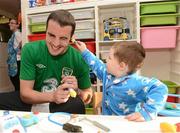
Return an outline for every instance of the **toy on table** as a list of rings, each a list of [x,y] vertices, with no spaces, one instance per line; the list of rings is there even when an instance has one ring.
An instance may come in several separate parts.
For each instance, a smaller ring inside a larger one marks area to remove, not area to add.
[[[0,132],[7,133],[25,133],[26,131],[26,130],[23,126],[20,120],[20,118],[14,115],[10,114],[6,114],[6,115],[0,117]]]
[[[109,132],[111,130],[109,128],[96,121],[90,119],[86,117],[83,117],[79,120],[81,121],[85,120],[89,122],[98,128],[99,128],[106,132]]]
[[[48,121],[49,121],[57,125],[62,126],[63,126],[63,124],[67,123],[71,120],[71,116],[73,116],[69,113],[63,112],[55,112],[57,113],[53,113],[49,115],[48,116]]]
[[[162,133],[176,133],[176,125],[173,125],[166,122],[162,122],[161,124],[160,122],[160,128]]]
[[[29,114],[27,114],[23,116],[20,118],[21,122],[24,127],[28,127],[32,125],[37,124],[39,122],[39,118],[35,115],[31,113]]]
[[[82,128],[79,126],[68,123],[64,123],[66,124],[63,124],[63,129],[67,131],[68,132],[74,132],[83,133]]]

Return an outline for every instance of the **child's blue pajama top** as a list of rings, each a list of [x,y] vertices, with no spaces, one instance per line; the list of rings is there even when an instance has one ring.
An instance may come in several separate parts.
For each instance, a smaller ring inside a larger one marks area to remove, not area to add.
[[[165,103],[167,98],[168,89],[167,86],[162,83],[158,80],[154,78],[149,78],[141,76],[136,73],[118,78],[115,77],[107,73],[106,66],[106,65],[93,54],[88,50],[85,50],[82,54],[82,55],[86,62],[101,81],[102,81],[103,85],[103,91],[102,110],[102,114],[107,115],[125,115],[130,114],[136,112],[140,112],[143,117],[144,117],[146,121],[153,119],[157,116],[157,113],[161,110]]]

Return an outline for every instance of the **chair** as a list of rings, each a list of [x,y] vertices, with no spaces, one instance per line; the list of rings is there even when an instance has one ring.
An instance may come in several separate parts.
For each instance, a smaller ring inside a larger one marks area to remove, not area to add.
[[[101,110],[102,98],[102,92],[94,92],[93,97],[93,110],[94,114],[98,114],[97,115],[101,114]]]
[[[161,110],[158,114],[158,115],[163,116],[178,117],[180,117],[180,103],[170,102],[166,102],[165,106],[164,106],[163,110]],[[180,99],[180,94],[168,94],[168,96],[175,97],[178,99]]]

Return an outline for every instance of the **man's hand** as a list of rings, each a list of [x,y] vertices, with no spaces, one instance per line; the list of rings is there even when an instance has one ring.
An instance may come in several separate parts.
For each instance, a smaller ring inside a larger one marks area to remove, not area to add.
[[[70,84],[71,88],[70,86],[69,88],[75,89],[74,90],[78,88],[78,85],[77,80],[75,76],[62,76],[62,78],[61,83],[64,84],[62,83],[66,83]]]
[[[55,102],[57,104],[63,103],[67,102],[70,96],[69,94],[69,90],[66,88],[69,88],[71,85],[67,83],[63,83],[65,84],[60,84],[62,85],[58,86],[57,91],[56,89],[53,93],[53,101],[51,102]]]
[[[82,100],[85,104],[89,104],[91,101],[93,94],[93,92],[91,88],[86,89],[82,90],[78,89],[78,85],[77,80],[75,76],[62,76],[62,80],[61,83],[64,83],[69,84],[69,87],[67,87],[73,89],[78,92],[78,94]],[[69,95],[69,90],[68,93]]]
[[[138,112],[136,112],[131,114],[130,114],[126,116],[125,115],[125,119],[129,120],[130,121],[143,122],[145,121],[144,117]]]

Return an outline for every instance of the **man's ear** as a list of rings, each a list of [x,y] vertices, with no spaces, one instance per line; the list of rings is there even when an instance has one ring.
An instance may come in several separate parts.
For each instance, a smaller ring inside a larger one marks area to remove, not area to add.
[[[16,25],[18,29],[20,27],[21,26],[17,23]]]

